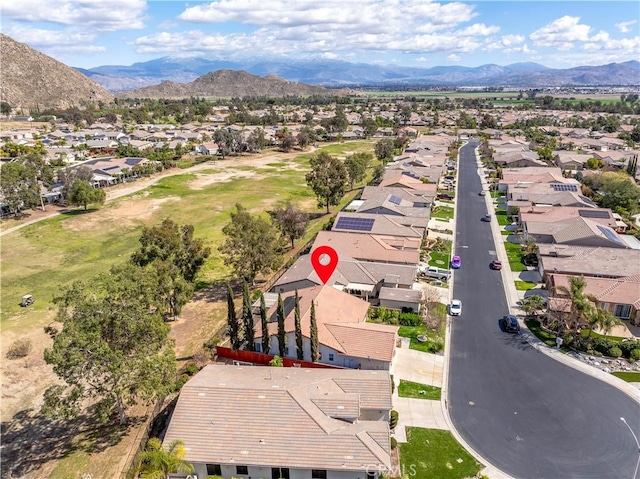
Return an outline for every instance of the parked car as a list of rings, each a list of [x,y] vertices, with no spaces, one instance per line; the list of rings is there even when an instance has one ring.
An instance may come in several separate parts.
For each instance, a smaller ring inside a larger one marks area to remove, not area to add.
[[[520,326],[516,317],[512,315],[505,315],[502,319],[503,326],[506,331],[512,333],[520,333]]]
[[[462,308],[462,304],[461,300],[457,299],[453,299],[450,304],[449,307],[449,314],[452,316],[460,316],[461,314]]]
[[[484,196],[486,195],[486,191],[484,190],[480,191],[479,194],[480,196]]]
[[[489,214],[485,214],[481,219],[481,221],[488,222],[492,221],[491,220],[491,215]]]
[[[461,260],[460,256],[456,255],[455,254],[452,258],[451,263],[451,268],[456,269],[462,268],[461,267]]]
[[[453,200],[454,196],[446,193],[438,193],[436,196],[437,199],[449,200]]]
[[[493,260],[490,264],[490,268],[494,270],[501,270],[502,268],[502,262],[498,260]]]
[[[420,266],[418,269],[418,273],[423,276],[446,281],[449,279],[451,273],[449,269],[440,268],[432,266]]]

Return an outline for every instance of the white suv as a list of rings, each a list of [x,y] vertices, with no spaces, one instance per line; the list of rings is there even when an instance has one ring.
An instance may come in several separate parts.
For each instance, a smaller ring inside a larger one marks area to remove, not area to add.
[[[462,302],[458,299],[453,299],[450,304],[449,307],[449,314],[452,316],[459,316],[461,315],[462,307]]]

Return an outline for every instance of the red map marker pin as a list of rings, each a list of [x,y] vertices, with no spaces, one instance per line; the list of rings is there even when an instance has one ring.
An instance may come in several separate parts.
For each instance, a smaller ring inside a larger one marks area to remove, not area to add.
[[[313,267],[323,284],[327,283],[337,266],[338,262],[338,255],[336,251],[329,246],[323,245],[315,249],[311,254],[311,263]]]

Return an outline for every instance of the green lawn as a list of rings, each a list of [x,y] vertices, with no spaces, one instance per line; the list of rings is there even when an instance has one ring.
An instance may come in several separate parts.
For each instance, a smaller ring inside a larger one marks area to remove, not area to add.
[[[398,335],[402,337],[411,338],[410,345],[410,349],[430,353],[435,353],[444,350],[444,331],[439,332],[435,331],[427,331],[424,325],[419,326],[400,326],[399,328]],[[425,336],[427,340],[425,341],[419,341],[417,336]]]
[[[505,230],[501,230],[501,235],[506,236],[513,234],[514,234],[514,232]]]
[[[612,372],[611,374],[627,382],[635,382],[640,383],[640,372]]]
[[[505,246],[506,252],[508,257],[511,270],[515,272],[523,271],[527,271],[527,266],[522,262],[522,258],[521,245],[505,241]]]
[[[516,280],[515,282],[516,290],[523,291],[525,291],[536,287],[537,283],[528,282],[526,281],[522,281]]]
[[[434,206],[431,213],[431,218],[433,218],[441,220],[448,221],[453,218],[454,213],[454,209],[452,207],[444,206]]]
[[[428,264],[430,266],[434,266],[442,268],[449,268],[450,254],[447,252],[438,252],[432,251],[428,253],[430,258]]]
[[[595,331],[591,331],[591,334],[589,331],[588,329],[582,329],[581,333],[583,337],[588,337],[590,333],[593,338],[605,338],[614,342],[619,342],[623,341],[629,338],[606,335],[606,336]]]
[[[398,393],[399,397],[414,398],[432,400],[441,400],[441,388],[422,384],[409,381],[401,380],[398,389]]]
[[[455,439],[449,431],[409,427],[407,431],[408,442],[399,444],[400,454],[400,463],[402,476],[424,479],[432,478],[443,479],[462,479],[476,476],[483,466],[474,459]]]
[[[496,215],[499,225],[504,226],[510,225],[513,223],[512,222],[509,216],[508,217],[505,210],[499,210],[501,209],[497,210],[496,211]]]

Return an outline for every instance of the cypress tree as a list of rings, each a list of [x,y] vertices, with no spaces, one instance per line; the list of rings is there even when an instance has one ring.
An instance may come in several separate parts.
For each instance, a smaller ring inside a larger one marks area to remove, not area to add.
[[[278,295],[277,318],[278,328],[278,332],[277,336],[278,340],[279,356],[284,358],[286,354],[285,350],[286,346],[285,317],[285,312],[284,305],[280,292]]]
[[[239,325],[236,314],[235,307],[233,299],[233,292],[230,284],[227,284],[227,294],[228,312],[227,319],[228,333],[231,341],[231,345],[232,349],[237,350],[240,346]]]
[[[316,316],[314,303],[312,300],[310,315],[310,335],[311,357],[311,362],[318,362],[319,358],[319,352],[318,333]]]
[[[254,336],[255,336],[253,316],[251,306],[249,290],[247,282],[244,280],[243,287],[243,301],[242,318],[244,330],[244,340],[246,344],[246,350],[251,351],[255,351]]]
[[[264,296],[265,295],[260,291],[260,315],[261,319],[262,339],[262,351],[265,355],[270,353],[270,338],[268,330],[267,313]]]
[[[298,360],[304,360],[303,342],[303,338],[301,328],[301,320],[300,315],[299,298],[298,291],[296,288],[295,293],[295,308],[294,312],[295,322],[295,328],[296,346],[297,356]]]

